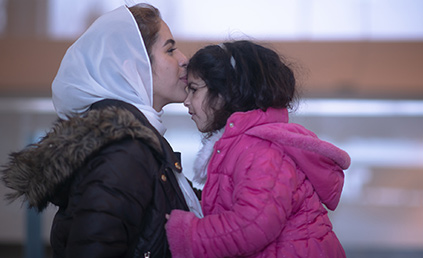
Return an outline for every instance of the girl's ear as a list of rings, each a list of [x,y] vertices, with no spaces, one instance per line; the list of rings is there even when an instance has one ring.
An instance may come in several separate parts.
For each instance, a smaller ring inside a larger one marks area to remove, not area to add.
[[[223,96],[220,94],[219,93],[218,98],[216,104],[219,110],[221,107],[223,107],[225,101],[224,100]]]
[[[223,107],[224,103],[224,99],[222,95],[220,94],[218,94],[216,101],[213,101],[213,107],[210,107],[207,96],[204,98],[202,107],[205,112],[209,115],[211,115],[209,114],[214,112],[212,111],[219,110]],[[208,94],[208,93],[209,92],[205,93]]]

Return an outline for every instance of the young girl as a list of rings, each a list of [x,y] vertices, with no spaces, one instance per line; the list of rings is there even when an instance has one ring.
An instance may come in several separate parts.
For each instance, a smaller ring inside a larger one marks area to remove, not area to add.
[[[208,46],[198,51],[191,59],[188,66],[188,96],[184,102],[199,130],[206,134],[206,142],[197,159],[195,180],[205,184],[202,197],[203,218],[199,219],[192,213],[179,210],[172,211],[166,226],[172,257],[345,257],[345,253],[332,228],[325,206],[332,211],[337,207],[342,190],[344,177],[343,170],[348,168],[350,161],[348,154],[329,143],[321,140],[312,132],[297,124],[288,123],[288,111],[295,96],[296,81],[293,72],[274,51],[248,41],[235,42]]]

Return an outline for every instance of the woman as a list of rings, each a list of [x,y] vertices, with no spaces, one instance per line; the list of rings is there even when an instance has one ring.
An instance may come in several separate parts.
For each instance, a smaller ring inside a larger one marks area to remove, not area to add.
[[[339,201],[343,184],[343,170],[349,167],[350,161],[348,154],[329,143],[321,140],[312,132],[297,124],[288,123],[288,111],[296,95],[296,80],[293,72],[274,51],[248,41],[238,41],[208,46],[198,51],[190,60],[188,67],[188,97],[184,102],[199,130],[206,134],[206,141],[196,161],[196,180],[201,183],[205,182],[202,194],[203,219],[197,218],[191,213],[177,210],[171,212],[166,228],[173,257],[345,257],[345,253],[332,228],[325,206],[331,210],[335,209]]]
[[[50,202],[59,208],[52,225],[51,243],[55,257],[171,257],[164,229],[165,215],[173,209],[190,210],[201,217],[201,210],[197,199],[181,171],[180,161],[162,135],[165,129],[161,122],[162,108],[168,103],[184,101],[185,97],[187,59],[176,47],[172,34],[156,8],[145,3],[129,7],[123,6],[100,17],[67,51],[52,86],[54,106],[61,120],[54,127],[40,142],[11,155],[11,161],[3,172],[3,182],[15,191],[8,196],[12,200],[21,196],[41,212]]]

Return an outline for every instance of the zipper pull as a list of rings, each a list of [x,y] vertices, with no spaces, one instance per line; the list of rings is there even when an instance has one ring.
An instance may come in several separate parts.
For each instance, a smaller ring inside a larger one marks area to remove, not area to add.
[[[146,252],[145,254],[144,252],[144,258],[150,258],[150,252]]]

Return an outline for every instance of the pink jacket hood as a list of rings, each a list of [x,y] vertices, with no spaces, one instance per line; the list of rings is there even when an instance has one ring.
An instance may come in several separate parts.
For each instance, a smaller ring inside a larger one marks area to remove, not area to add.
[[[319,139],[314,133],[297,124],[289,123],[288,111],[284,109],[274,109],[270,108],[266,111],[256,110],[234,113],[228,120],[222,136],[212,145],[210,160],[204,159],[207,163],[207,180],[202,193],[202,206],[205,217],[201,219],[195,217],[192,213],[176,210],[172,211],[166,227],[170,247],[173,257],[249,257],[253,258],[300,257],[345,257],[345,253],[332,228],[326,207],[333,210],[339,203],[344,180],[344,170],[350,165],[350,159],[347,153],[329,143]]]
[[[321,200],[329,209],[334,210],[338,205],[342,190],[344,178],[343,170],[347,169],[350,164],[350,158],[347,153],[330,143],[319,139],[314,133],[298,124],[288,123],[288,110],[270,109],[265,112],[256,110],[250,112],[261,112],[261,115],[253,116],[257,119],[256,121],[246,120],[242,119],[243,113],[236,114],[232,117],[236,122],[238,126],[244,126],[247,128],[253,124],[257,125],[263,121],[262,125],[255,126],[246,130],[246,134],[270,141],[280,146],[296,163],[307,176],[318,194]]]

